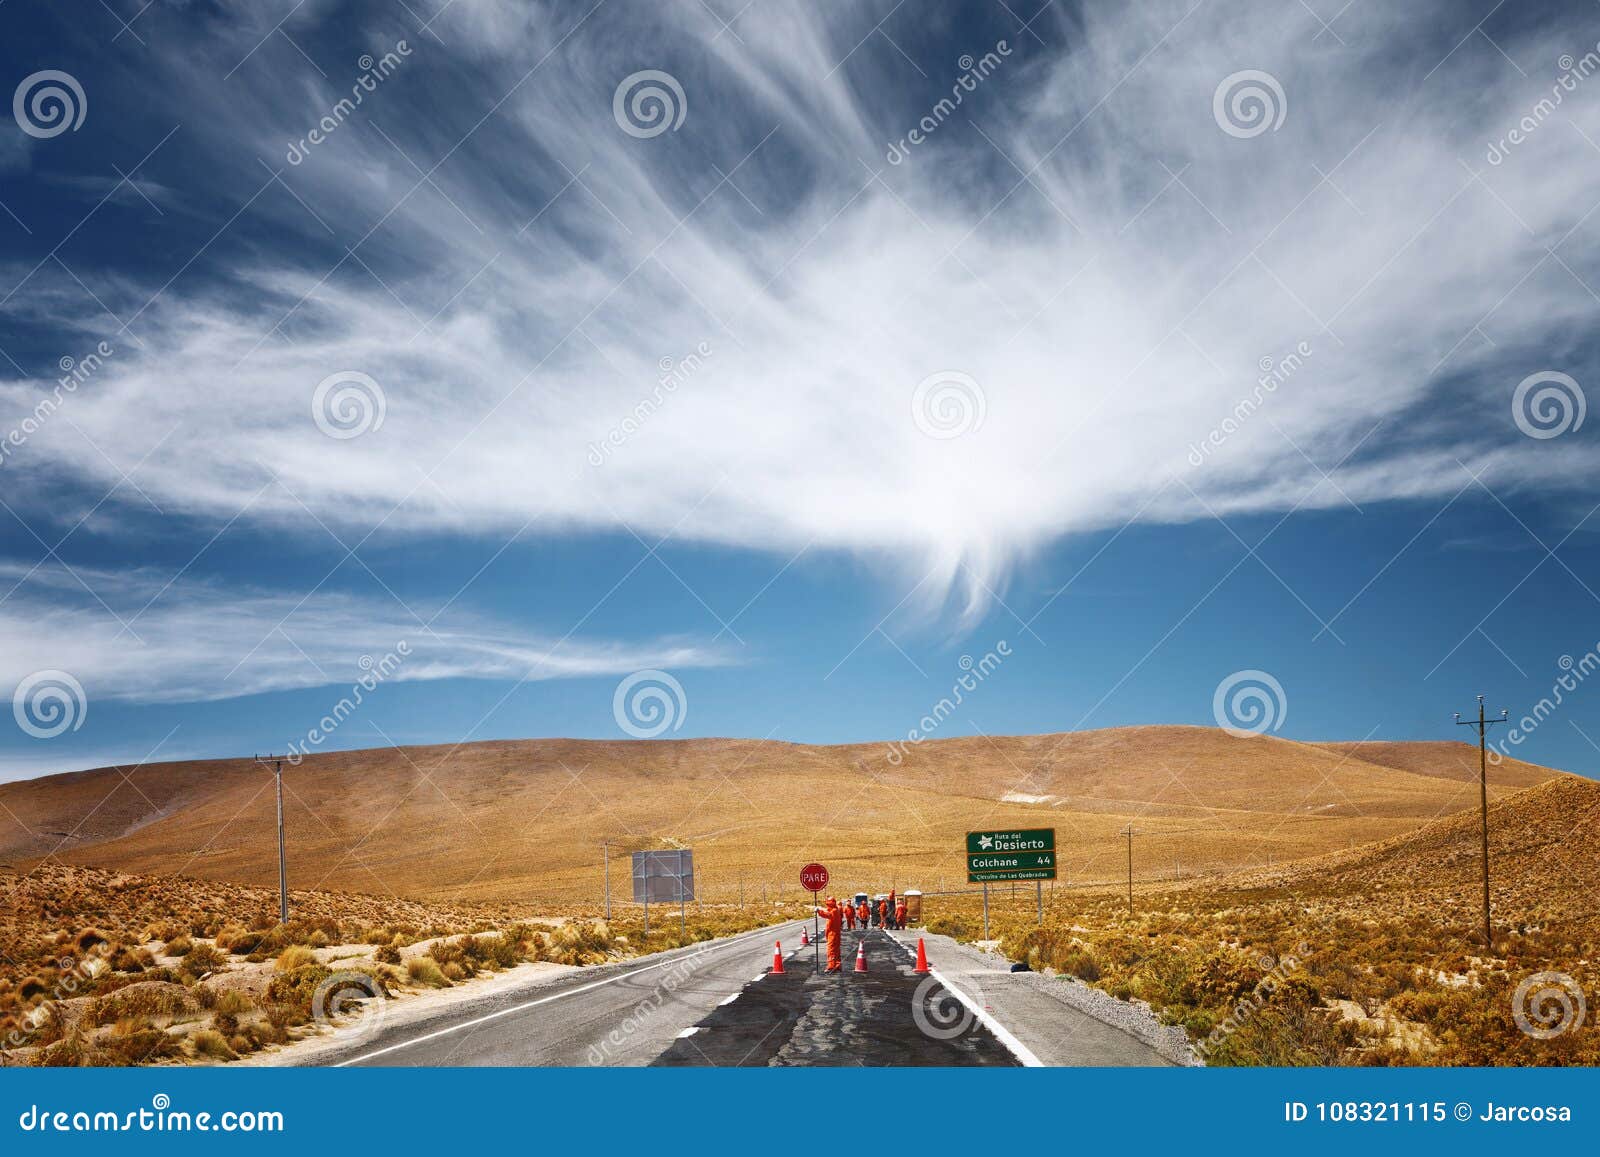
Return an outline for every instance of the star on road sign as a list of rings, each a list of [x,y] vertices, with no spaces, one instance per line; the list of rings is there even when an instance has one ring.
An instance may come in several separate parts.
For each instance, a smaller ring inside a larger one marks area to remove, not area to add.
[[[993,842],[993,838],[988,835],[980,836],[979,843],[981,848],[985,850],[992,848]]]

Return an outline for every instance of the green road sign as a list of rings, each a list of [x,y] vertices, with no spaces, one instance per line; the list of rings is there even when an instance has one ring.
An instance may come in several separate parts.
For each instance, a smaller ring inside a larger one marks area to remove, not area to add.
[[[1022,830],[978,831],[967,833],[967,854],[969,882],[1035,880],[1056,879],[1055,829],[1027,829]]]
[[[1057,876],[1054,868],[1046,869],[1020,869],[1015,871],[975,873],[969,871],[968,883],[1029,881],[1034,880],[1056,880]]]

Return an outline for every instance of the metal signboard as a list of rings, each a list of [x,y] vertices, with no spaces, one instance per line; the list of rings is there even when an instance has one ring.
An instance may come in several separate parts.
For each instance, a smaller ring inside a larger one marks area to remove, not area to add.
[[[694,885],[693,851],[688,849],[641,851],[632,853],[633,900],[637,903],[662,903],[691,901],[695,898]]]
[[[802,886],[812,893],[819,892],[827,886],[830,876],[828,870],[824,865],[815,862],[807,864],[801,871],[800,878]]]
[[[969,883],[1057,879],[1055,829],[1040,829],[976,831],[967,833],[966,850]]]

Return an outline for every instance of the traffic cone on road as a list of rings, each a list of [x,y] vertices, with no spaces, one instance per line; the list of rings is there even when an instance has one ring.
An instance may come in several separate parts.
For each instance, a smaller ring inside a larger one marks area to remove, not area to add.
[[[802,948],[808,946],[810,942],[808,932],[802,927],[800,945]]]
[[[921,974],[927,974],[930,970],[923,940],[920,936],[917,944],[916,965],[915,963],[914,973]]]
[[[774,974],[784,974],[785,970],[781,946],[781,941],[775,941],[775,948],[772,972]]]
[[[858,944],[858,951],[854,967],[854,971],[860,973],[864,973],[868,971],[865,950],[865,943],[863,938]]]

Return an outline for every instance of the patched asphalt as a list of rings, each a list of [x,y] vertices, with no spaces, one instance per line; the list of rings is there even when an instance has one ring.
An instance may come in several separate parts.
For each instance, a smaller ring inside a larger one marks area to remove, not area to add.
[[[907,953],[879,930],[844,932],[844,967],[839,973],[816,972],[811,948],[786,957],[784,975],[769,972],[745,985],[736,998],[715,1008],[650,1063],[662,1066],[760,1067],[765,1066],[1016,1066],[1019,1062],[970,1011],[933,978],[914,974]],[[864,941],[869,971],[857,974],[853,969],[857,946]]]

